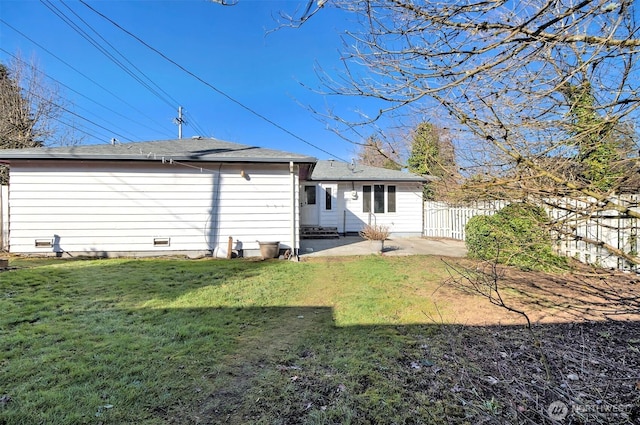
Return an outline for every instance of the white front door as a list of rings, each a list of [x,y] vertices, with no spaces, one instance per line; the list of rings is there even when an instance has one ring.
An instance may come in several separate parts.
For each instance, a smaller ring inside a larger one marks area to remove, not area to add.
[[[301,225],[314,226],[319,225],[319,213],[318,190],[318,185],[313,183],[306,182],[301,185],[300,192],[300,221]]]

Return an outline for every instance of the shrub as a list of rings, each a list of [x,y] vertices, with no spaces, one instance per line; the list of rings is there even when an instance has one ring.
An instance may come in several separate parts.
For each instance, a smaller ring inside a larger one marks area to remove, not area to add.
[[[468,222],[465,228],[466,236],[465,241],[468,251],[468,255],[473,258],[484,259],[491,259],[497,256],[495,239],[498,237],[495,234],[495,221],[494,216],[479,215],[471,218]]]
[[[384,241],[389,237],[390,231],[388,227],[383,225],[376,225],[378,224],[372,225],[368,224],[359,232],[360,236],[368,240],[380,240]]]
[[[549,270],[554,268],[567,266],[567,259],[556,255],[553,251],[549,232],[546,227],[548,217],[545,211],[540,207],[524,203],[514,203],[505,207],[492,216],[476,216],[469,220],[466,227],[466,243],[470,257],[485,260],[489,260],[517,267],[524,270]]]

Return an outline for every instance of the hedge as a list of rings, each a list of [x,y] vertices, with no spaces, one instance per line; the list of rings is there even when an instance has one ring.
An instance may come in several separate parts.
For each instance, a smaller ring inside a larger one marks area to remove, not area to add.
[[[492,261],[517,267],[524,270],[549,270],[566,266],[567,258],[556,255],[553,251],[550,234],[546,225],[549,219],[545,211],[540,207],[525,203],[512,203],[491,216],[476,216],[471,218],[466,226],[466,244],[468,249],[469,257]]]

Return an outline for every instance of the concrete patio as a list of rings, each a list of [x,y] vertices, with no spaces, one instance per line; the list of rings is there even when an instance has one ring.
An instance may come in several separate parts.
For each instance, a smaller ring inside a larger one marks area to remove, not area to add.
[[[415,237],[406,238],[394,238],[385,241],[383,255],[388,256],[427,255],[434,255],[450,257],[466,257],[467,251],[464,242],[450,239],[442,239]],[[375,250],[370,242],[358,236],[348,236],[335,239],[301,239],[300,257],[335,256],[370,255],[374,254]]]

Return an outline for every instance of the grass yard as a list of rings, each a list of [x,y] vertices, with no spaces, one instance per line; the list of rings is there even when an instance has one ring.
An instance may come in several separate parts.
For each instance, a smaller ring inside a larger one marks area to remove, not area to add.
[[[619,406],[627,415],[618,422],[631,424],[637,409],[640,422],[640,343],[636,321],[588,322],[577,320],[561,298],[545,297],[545,285],[558,278],[539,274],[534,294],[522,276],[514,276],[505,292],[543,323],[537,329],[538,341],[523,329],[521,318],[490,305],[486,300],[442,283],[450,276],[445,263],[434,257],[374,257],[328,258],[299,263],[276,261],[157,259],[68,260],[12,258],[12,269],[0,273],[0,424],[345,424],[554,423],[546,410],[551,401],[561,400],[571,407],[573,423],[618,423],[614,421],[593,422],[575,407],[577,390],[582,390],[581,401]],[[539,360],[541,340],[554,377],[546,376]],[[561,380],[572,372],[581,377],[576,381]],[[639,305],[625,296],[631,310]],[[584,292],[584,278],[575,287]],[[566,320],[547,321],[547,317],[561,317]],[[595,375],[605,369],[605,377]]]

